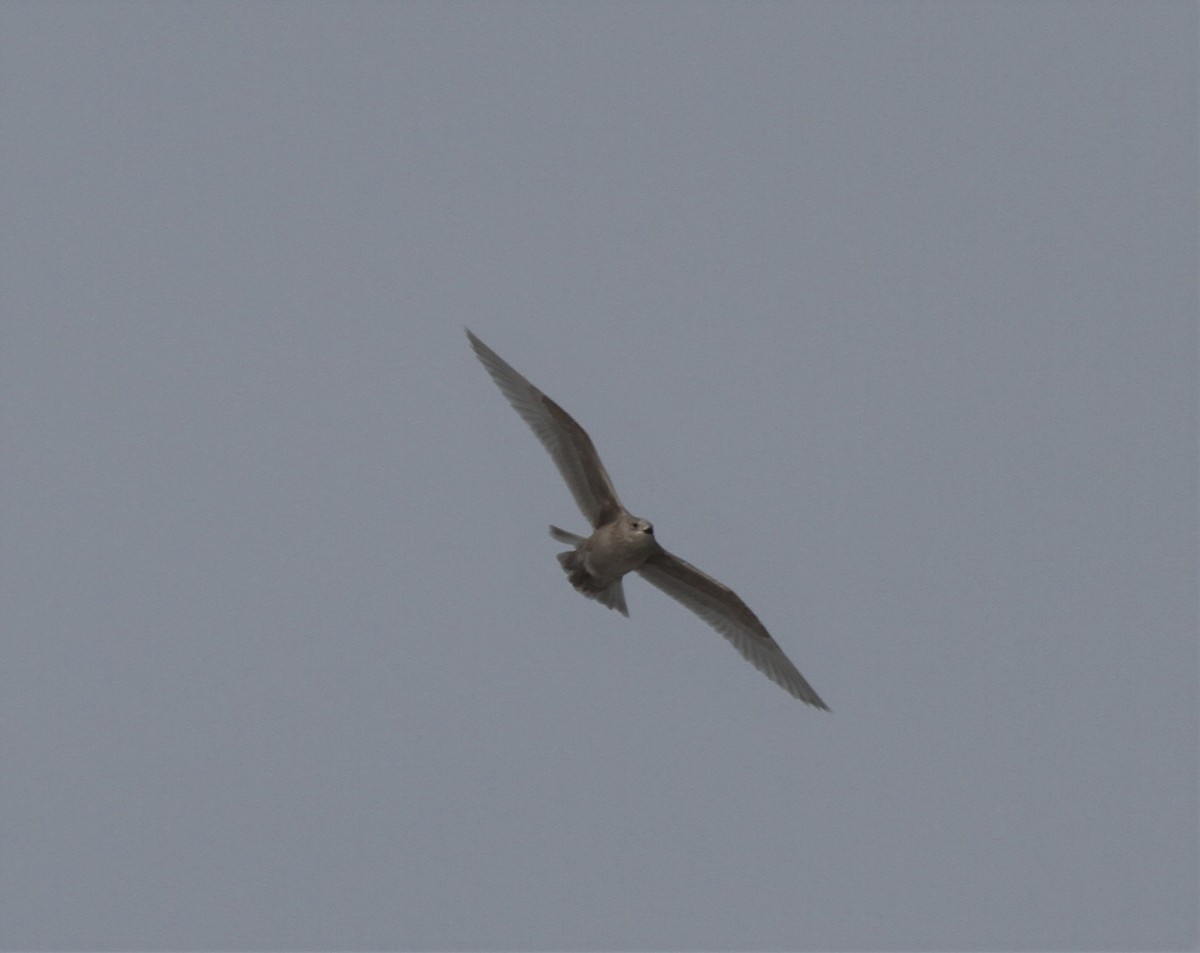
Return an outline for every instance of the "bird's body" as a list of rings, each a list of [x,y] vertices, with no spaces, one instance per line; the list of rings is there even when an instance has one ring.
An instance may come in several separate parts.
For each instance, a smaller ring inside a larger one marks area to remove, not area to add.
[[[622,505],[589,436],[571,416],[516,371],[468,330],[467,334],[474,351],[510,403],[547,449],[593,530],[587,538],[550,526],[552,537],[574,548],[557,556],[572,585],[584,595],[628,616],[622,583],[623,577],[634,571],[702,618],[731,642],[748,661],[795,697],[820,709],[828,709],[751,610],[732,590],[659,546],[650,522],[631,515]]]
[[[629,572],[639,569],[653,553],[661,550],[653,536],[653,527],[646,521],[622,513],[611,521],[596,528],[590,537],[583,538],[552,526],[551,535],[558,540],[576,546],[573,550],[559,554],[558,559],[572,585],[580,592],[628,616],[620,579]]]

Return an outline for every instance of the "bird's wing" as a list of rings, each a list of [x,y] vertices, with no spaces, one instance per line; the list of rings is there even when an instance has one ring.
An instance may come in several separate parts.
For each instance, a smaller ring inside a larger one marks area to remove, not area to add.
[[[549,528],[550,534],[553,538],[560,542],[576,546],[586,542],[585,538],[552,525]]]
[[[823,710],[829,709],[788,658],[757,617],[733,591],[687,562],[663,550],[654,554],[637,570],[645,579],[692,611],[726,638],[756,668],[796,698]]]
[[[467,329],[467,335],[477,356],[509,402],[530,427],[552,458],[584,515],[596,527],[611,521],[624,510],[588,434],[567,412],[533,385]]]

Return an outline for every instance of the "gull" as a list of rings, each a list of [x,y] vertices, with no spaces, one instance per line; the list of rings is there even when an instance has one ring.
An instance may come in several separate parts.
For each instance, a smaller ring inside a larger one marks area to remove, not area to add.
[[[532,384],[466,328],[473,351],[511,405],[526,422],[552,458],[581,511],[594,528],[586,538],[551,525],[550,536],[574,548],[556,556],[573,587],[582,594],[628,617],[622,582],[624,575],[636,571],[641,577],[685,606],[727,639],[753,666],[796,698],[821,710],[828,708],[750,609],[732,590],[658,544],[651,523],[629,513],[621,502],[588,434],[566,411]]]

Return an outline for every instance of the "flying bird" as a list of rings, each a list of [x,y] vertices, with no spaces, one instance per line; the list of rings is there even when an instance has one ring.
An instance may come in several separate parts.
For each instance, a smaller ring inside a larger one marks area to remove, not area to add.
[[[527,380],[467,329],[472,349],[508,401],[529,426],[550,455],[593,530],[587,538],[550,525],[551,537],[574,548],[556,556],[573,587],[582,594],[628,617],[622,582],[625,575],[632,571],[682,604],[726,638],[752,665],[793,696],[817,708],[829,710],[753,612],[732,590],[658,544],[650,521],[631,515],[623,506],[588,434],[567,412]]]

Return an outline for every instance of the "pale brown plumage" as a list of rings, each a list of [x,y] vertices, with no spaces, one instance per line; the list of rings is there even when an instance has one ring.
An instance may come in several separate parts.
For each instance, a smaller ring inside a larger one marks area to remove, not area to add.
[[[511,367],[468,329],[466,333],[476,354],[506,398],[546,448],[594,531],[587,538],[550,526],[551,536],[575,548],[557,556],[572,585],[582,594],[628,616],[621,579],[632,570],[696,614],[726,638],[750,663],[795,697],[824,711],[828,708],[784,653],[757,617],[731,589],[659,546],[649,522],[631,515],[622,504],[589,436],[569,414]]]

